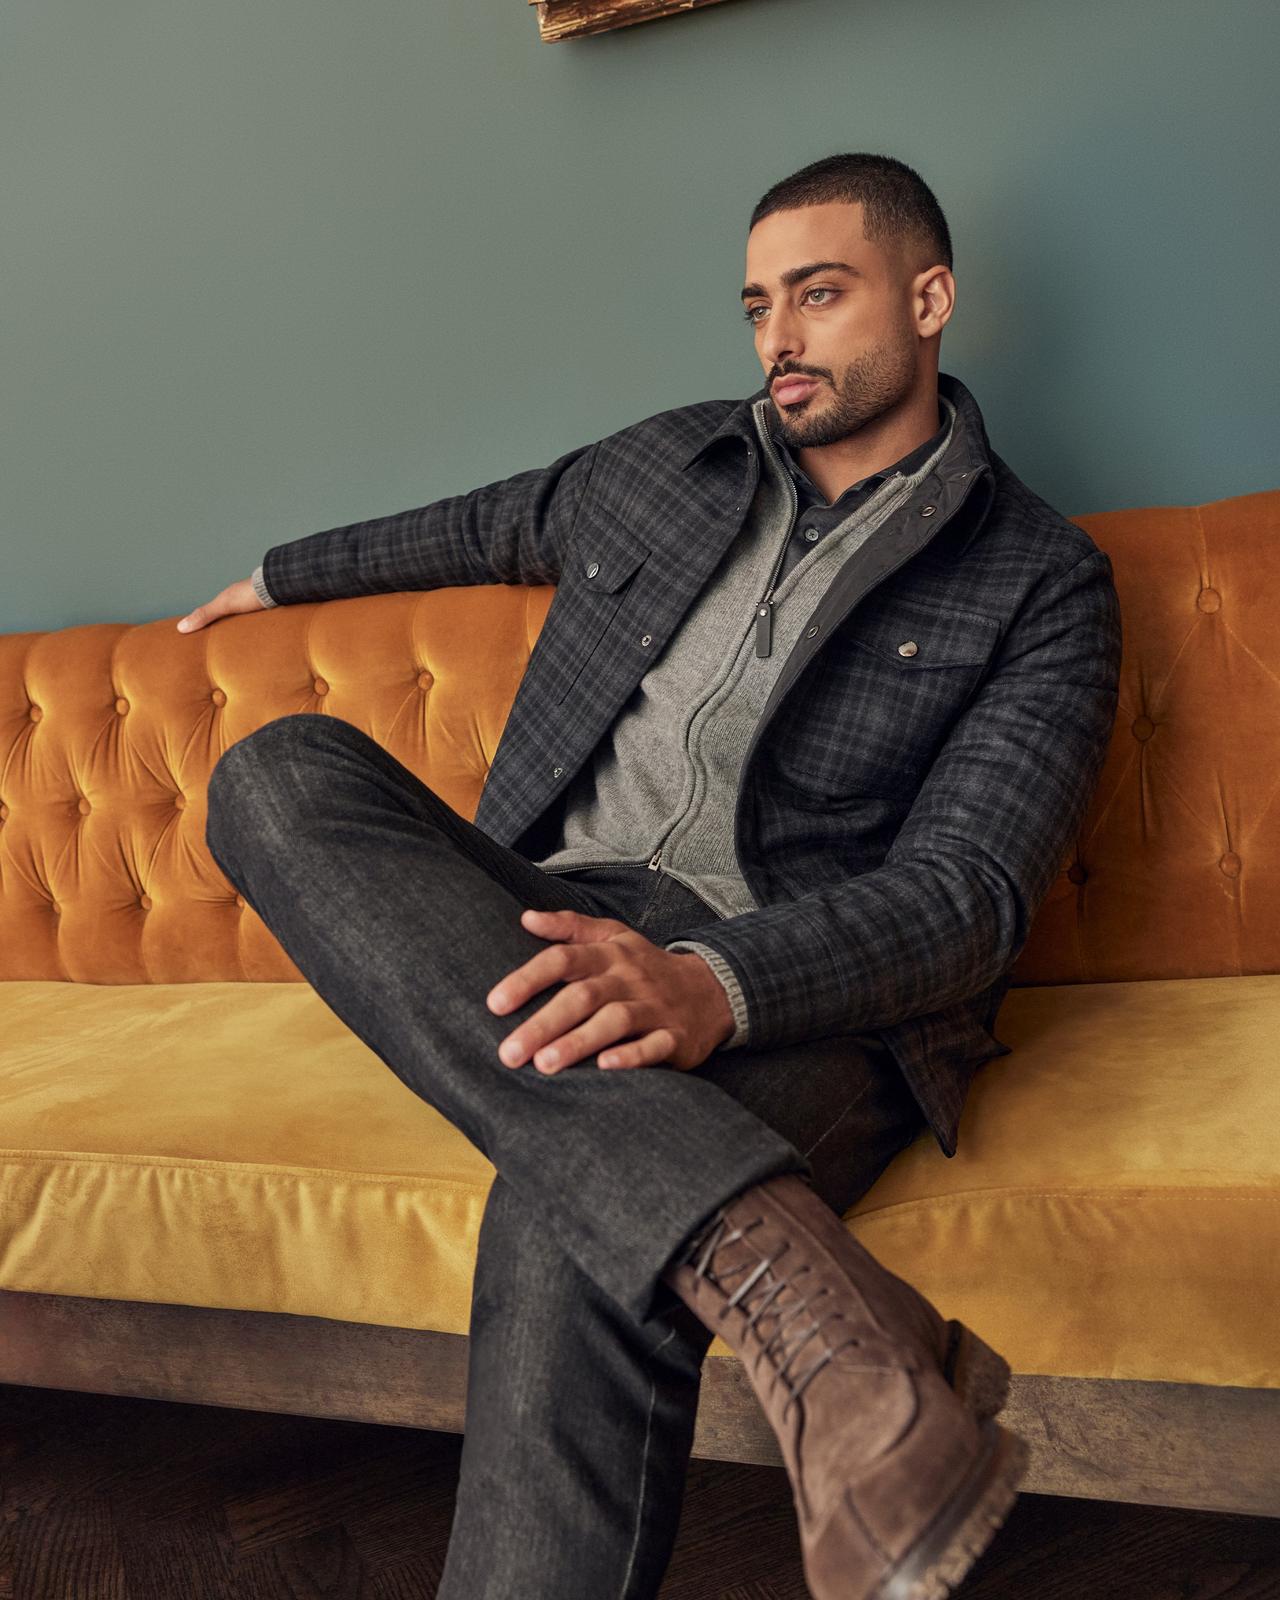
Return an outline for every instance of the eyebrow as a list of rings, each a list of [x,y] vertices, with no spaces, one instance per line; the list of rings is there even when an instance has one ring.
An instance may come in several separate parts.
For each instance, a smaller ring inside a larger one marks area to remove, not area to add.
[[[787,269],[781,276],[781,281],[784,288],[790,288],[809,276],[820,272],[841,271],[855,276],[859,275],[857,269],[844,262],[836,261],[823,261],[803,265]],[[768,293],[760,284],[750,283],[743,288],[740,298],[745,301],[749,297],[758,295],[762,296]]]

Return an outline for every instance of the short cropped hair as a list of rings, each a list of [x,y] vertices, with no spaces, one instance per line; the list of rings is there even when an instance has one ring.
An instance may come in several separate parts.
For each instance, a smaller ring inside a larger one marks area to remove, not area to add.
[[[933,192],[914,169],[893,157],[867,153],[838,153],[816,160],[771,186],[752,210],[748,231],[767,215],[778,211],[833,202],[862,203],[864,236],[890,254],[897,252],[917,270],[941,263],[952,269],[952,246],[947,222]]]

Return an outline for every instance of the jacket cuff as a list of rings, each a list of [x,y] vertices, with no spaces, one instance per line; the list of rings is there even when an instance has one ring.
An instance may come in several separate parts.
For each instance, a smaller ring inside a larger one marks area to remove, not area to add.
[[[251,576],[251,583],[256,596],[264,607],[274,607],[277,603],[267,590],[263,574],[263,567],[260,563],[254,570]]]
[[[747,1012],[744,995],[735,974],[729,964],[719,952],[704,944],[688,940],[679,940],[664,946],[667,950],[677,953],[695,953],[704,959],[724,988],[732,1010],[735,1025],[733,1034],[720,1045],[719,1049],[732,1049],[746,1044],[748,1040]]]

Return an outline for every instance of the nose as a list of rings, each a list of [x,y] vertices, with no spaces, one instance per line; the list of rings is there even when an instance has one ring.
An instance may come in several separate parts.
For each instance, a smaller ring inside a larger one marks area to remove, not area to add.
[[[786,309],[775,306],[770,310],[765,330],[761,337],[759,348],[761,357],[771,373],[800,358],[803,348],[798,324]]]

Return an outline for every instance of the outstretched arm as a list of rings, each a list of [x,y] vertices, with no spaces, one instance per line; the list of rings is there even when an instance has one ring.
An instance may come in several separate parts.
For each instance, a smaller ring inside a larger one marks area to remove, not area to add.
[[[220,617],[277,605],[455,585],[506,584],[553,584],[558,582],[573,525],[596,458],[598,442],[569,451],[550,464],[424,506],[311,534],[270,548],[250,578],[237,581],[177,622],[178,631],[195,631]]]

